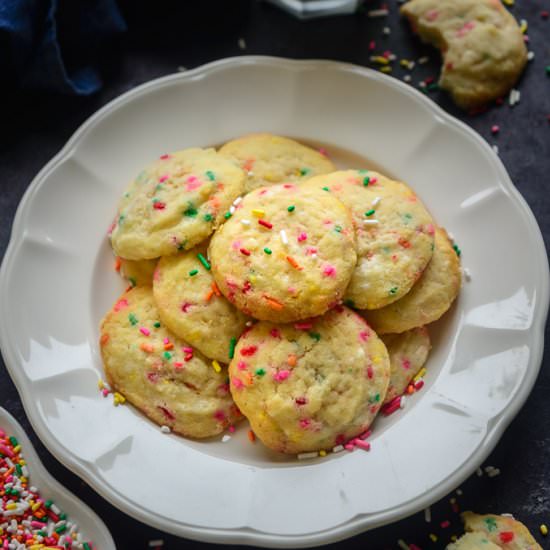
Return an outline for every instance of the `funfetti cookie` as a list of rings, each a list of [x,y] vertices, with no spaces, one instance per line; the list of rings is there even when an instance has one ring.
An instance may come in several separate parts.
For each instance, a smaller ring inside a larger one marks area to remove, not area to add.
[[[239,202],[232,216],[213,236],[209,248],[213,275],[222,293],[242,311],[258,319],[285,322],[303,319],[322,314],[341,300],[356,264],[354,228],[348,209],[329,192],[288,183],[255,189]]]
[[[480,515],[470,512],[463,512],[462,517],[465,524],[466,531],[471,532],[481,533],[491,542],[503,550],[542,550],[542,547],[538,544],[529,531],[523,524],[514,518],[490,514],[486,515]]]
[[[324,190],[342,201],[351,211],[356,233],[358,261],[344,298],[353,307],[360,309],[376,309],[398,300],[405,295],[419,278],[432,256],[434,237],[434,226],[432,218],[416,195],[403,183],[391,180],[377,172],[365,170],[346,170],[316,177],[304,182],[303,187]]]
[[[291,454],[332,448],[362,434],[368,429],[381,406],[388,386],[390,368],[388,355],[384,344],[359,316],[350,309],[341,306],[320,317],[312,320],[283,325],[266,322],[259,322],[243,334],[237,345],[234,358],[229,367],[231,392],[240,409],[248,419],[254,432],[266,446],[276,451]]]
[[[206,356],[227,364],[232,356],[235,345],[246,324],[248,318],[226,299],[219,290],[210,270],[205,267],[207,253],[206,247],[202,245],[179,255],[161,258],[154,279],[154,296],[163,323],[176,334],[198,349]]]
[[[491,542],[485,534],[480,532],[474,532],[470,533],[466,533],[455,542],[447,545],[446,550],[502,550],[501,547]]]
[[[378,310],[362,311],[364,316],[377,333],[400,333],[436,321],[448,310],[458,295],[461,283],[461,273],[459,259],[444,229],[436,228],[435,245],[433,257],[419,280],[408,293],[398,301]]]
[[[426,327],[420,327],[398,334],[386,334],[380,336],[387,348],[390,359],[391,370],[389,387],[385,398],[384,403],[389,402],[396,397],[403,394],[411,381],[424,365],[428,357],[431,345],[429,335]]]
[[[233,162],[210,149],[193,148],[165,155],[144,169],[130,185],[121,200],[117,219],[111,234],[111,243],[117,255],[130,260],[153,259],[191,248],[205,240],[222,222],[232,203],[244,190],[244,172]]]
[[[457,104],[465,109],[477,108],[506,94],[519,78],[527,61],[527,50],[522,32],[516,21],[499,0],[411,0],[401,7],[401,11],[409,20],[413,28],[419,35],[422,40],[431,44],[440,49],[443,57],[443,64],[439,83],[442,88],[448,90]]]
[[[332,162],[322,153],[288,138],[269,134],[252,134],[231,141],[222,146],[219,153],[236,161],[248,175],[245,188],[246,193],[256,188],[281,183],[302,181],[316,175],[332,172],[335,168]]]
[[[141,286],[146,285],[151,286],[153,283],[153,276],[158,260],[159,259],[145,260],[126,260],[122,258],[119,258],[120,266],[120,274],[126,279],[127,279],[131,286]]]
[[[186,342],[176,337],[162,325],[153,296],[152,287],[138,286],[121,295],[101,324],[100,344],[106,377],[113,390],[119,392],[131,403],[157,424],[167,426],[179,434],[194,438],[204,438],[218,434],[242,417],[230,396],[226,369],[206,358]]]

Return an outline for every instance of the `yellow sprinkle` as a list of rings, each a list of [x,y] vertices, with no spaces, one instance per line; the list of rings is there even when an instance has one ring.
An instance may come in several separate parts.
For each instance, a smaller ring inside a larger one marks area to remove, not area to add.
[[[434,534],[433,533],[429,535],[429,538],[433,541],[431,542],[436,542],[438,539],[438,537]]]
[[[217,373],[221,372],[221,367],[217,360],[213,360],[212,363],[212,365],[214,369]]]
[[[453,535],[449,538],[451,538],[451,541],[456,542],[456,541],[458,537],[455,535]]]
[[[256,209],[252,209],[252,213],[255,217],[262,218],[265,216],[265,212],[264,210]]]
[[[541,524],[540,527],[540,531],[543,536],[546,536],[548,533],[548,528],[545,524]]]
[[[413,381],[414,382],[416,382],[422,378],[423,378],[426,372],[426,368],[424,367],[414,376]]]
[[[388,73],[392,72],[392,68],[389,66],[384,66],[379,69],[379,71],[384,73]]]
[[[6,505],[6,509],[9,510],[15,509],[17,507],[15,503],[11,503]]]
[[[22,476],[19,478],[22,483],[25,483],[29,480],[24,476]]]
[[[254,275],[250,275],[249,278],[251,284],[255,284],[257,280],[257,277]]]
[[[29,550],[39,550],[44,548],[44,545],[40,544],[33,544],[33,545],[29,547]]]
[[[13,452],[17,454],[20,452],[21,448],[21,447],[22,446],[18,445],[13,448]]]
[[[328,454],[327,453],[325,450],[320,450],[319,452],[319,456],[324,457]]]
[[[410,61],[406,59],[401,59],[400,61],[400,65],[405,68],[408,68],[409,66]]]
[[[508,6],[513,6],[514,4],[514,0],[503,0],[503,3]]]
[[[118,392],[114,392],[113,397],[114,402],[115,406],[118,406],[120,404],[124,404],[126,400],[126,399],[123,395]]]
[[[381,65],[387,65],[390,63],[389,59],[383,56],[371,56],[370,60]]]
[[[528,24],[526,20],[522,20],[521,23],[520,28],[522,33],[524,34],[527,32],[528,28]]]
[[[33,504],[32,507],[31,506],[33,512],[40,508],[41,504],[40,502],[37,502]]]
[[[102,379],[99,379],[98,382],[98,389],[101,390],[105,388],[104,383]]]
[[[26,461],[23,459],[22,458],[19,462],[20,466],[22,466],[26,465]]]

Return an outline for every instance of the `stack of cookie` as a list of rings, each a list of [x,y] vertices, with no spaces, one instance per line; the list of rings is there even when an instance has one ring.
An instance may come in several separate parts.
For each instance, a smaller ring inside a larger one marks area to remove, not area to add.
[[[437,226],[417,196],[405,185],[370,170],[337,170],[324,154],[286,138],[261,133],[234,140],[215,150],[190,149],[161,157],[140,174],[122,197],[110,240],[131,287],[121,296],[101,324],[101,346],[106,375],[111,386],[156,422],[184,436],[202,438],[216,435],[246,415],[255,434],[271,449],[291,454],[332,449],[366,433],[382,406],[403,393],[427,359],[430,343],[426,326],[448,311],[460,288],[460,264],[445,231]]]

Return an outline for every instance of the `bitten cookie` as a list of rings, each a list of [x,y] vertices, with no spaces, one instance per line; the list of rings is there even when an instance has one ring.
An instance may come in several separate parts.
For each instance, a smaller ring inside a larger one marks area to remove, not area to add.
[[[213,236],[209,248],[213,274],[218,286],[227,298],[243,311],[259,319],[280,322],[289,322],[322,314],[341,299],[348,284],[356,262],[354,231],[350,214],[344,205],[328,192],[311,188],[303,188],[293,184],[282,184],[253,190],[238,204],[233,215]]]
[[[228,301],[220,292],[213,278],[210,270],[206,269],[198,258],[206,258],[206,247],[202,245],[180,255],[161,258],[156,271],[153,286],[155,300],[163,323],[177,335],[191,344],[208,357],[226,363],[230,362],[230,354],[245,327],[248,318]]]
[[[504,550],[542,550],[542,548],[536,541],[525,526],[520,522],[512,518],[496,515],[480,515],[469,512],[463,512],[462,517],[465,524],[466,531],[482,533],[489,541]]]
[[[267,134],[252,134],[231,141],[222,146],[219,153],[236,161],[248,174],[244,191],[248,192],[256,188],[281,183],[302,181],[313,176],[330,172],[335,170],[333,163],[324,155],[313,149],[288,138]]]
[[[471,533],[467,533],[455,542],[447,545],[446,550],[502,550],[500,545],[498,546],[491,542],[484,533],[476,532]]]
[[[153,283],[153,274],[157,265],[158,259],[146,260],[126,260],[120,257],[120,274],[133,286],[141,286],[146,285],[151,286]]]
[[[360,309],[376,309],[396,301],[406,294],[421,275],[432,256],[434,237],[433,220],[417,196],[403,183],[391,180],[376,172],[364,170],[348,170],[315,177],[303,184],[303,188],[316,188],[326,190],[343,202],[351,211],[356,232],[357,250],[357,264],[344,298],[354,307]]]
[[[437,320],[449,309],[458,294],[461,283],[460,261],[444,229],[436,228],[435,247],[432,259],[419,280],[413,287],[410,292],[401,299],[381,309],[362,312],[369,323],[378,334],[391,333],[400,333],[410,329],[428,324]]]
[[[234,358],[229,367],[231,391],[238,406],[248,419],[254,432],[267,447],[283,453],[297,453],[331,448],[365,432],[372,422],[383,402],[389,379],[389,358],[384,344],[359,316],[349,309],[340,306],[321,317],[304,322],[282,325],[260,322],[244,333],[238,343]]]
[[[118,217],[111,234],[111,243],[117,255],[130,260],[151,259],[175,254],[179,251],[191,248],[206,239],[222,221],[231,204],[244,190],[244,172],[233,162],[219,155],[212,149],[193,148],[165,155],[147,167],[128,188],[120,203]]]
[[[387,348],[390,360],[391,369],[389,386],[384,403],[389,402],[397,396],[402,395],[413,378],[423,366],[427,359],[431,346],[429,335],[426,327],[420,327],[398,334],[387,334],[380,336]]]
[[[443,65],[439,84],[444,89],[448,90],[457,104],[465,109],[476,108],[505,95],[518,79],[527,61],[527,52],[522,33],[515,19],[505,8],[499,0],[410,0],[400,10],[409,20],[413,28],[424,42],[430,43],[441,50],[443,58]]]
[[[176,337],[161,324],[151,288],[138,286],[124,293],[104,319],[101,325],[100,345],[106,377],[112,388],[124,395],[126,399],[159,425],[166,425],[179,434],[194,438],[204,438],[218,434],[242,417],[230,396],[226,370],[217,371],[209,360],[182,340]]]

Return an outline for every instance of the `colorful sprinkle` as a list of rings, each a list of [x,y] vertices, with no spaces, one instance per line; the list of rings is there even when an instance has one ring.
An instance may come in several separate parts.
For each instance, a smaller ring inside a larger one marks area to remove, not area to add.
[[[258,218],[263,218],[261,217],[265,216],[265,211],[260,209],[252,209],[252,212],[251,210],[252,215]]]
[[[217,360],[213,360],[212,363],[212,365],[214,369],[217,373],[220,373],[221,371],[222,370],[220,365]]]
[[[547,536],[548,534],[548,528],[545,524],[541,524],[539,530],[540,528],[540,531],[543,536]]]
[[[266,247],[263,249],[266,254],[270,255],[272,254],[272,250],[270,248]]]
[[[373,209],[371,209],[366,212],[365,211],[365,216],[370,217],[368,216],[372,216],[375,212],[375,210]]]
[[[250,256],[251,254],[251,253],[248,249],[242,248],[239,249],[242,254],[246,256]]]
[[[235,349],[237,341],[236,337],[231,337],[229,347],[229,358],[232,359],[234,358]]]
[[[303,267],[302,267],[297,263],[295,259],[290,256],[286,256],[286,259],[289,264],[294,268],[298,270],[303,270]]]
[[[145,327],[140,327],[139,331],[144,335],[147,336],[151,335],[150,334],[150,330]]]
[[[287,207],[287,211],[289,212],[293,212],[295,210],[295,206],[293,205],[291,205]]]
[[[211,265],[210,264],[204,256],[200,253],[197,256],[197,257],[205,269],[209,271],[211,269]]]
[[[227,211],[224,215],[224,218],[227,219],[231,218],[232,214],[232,213],[228,211],[228,213]]]
[[[214,174],[213,172],[209,170],[210,171],[206,171],[206,175],[210,181],[214,181],[216,179]]]
[[[259,219],[258,222],[259,225],[263,225],[261,226],[268,228],[266,229],[271,229],[273,228],[273,224],[262,219]]]
[[[193,277],[194,276],[198,274],[198,269],[194,269],[190,271],[189,272],[189,276]]]

